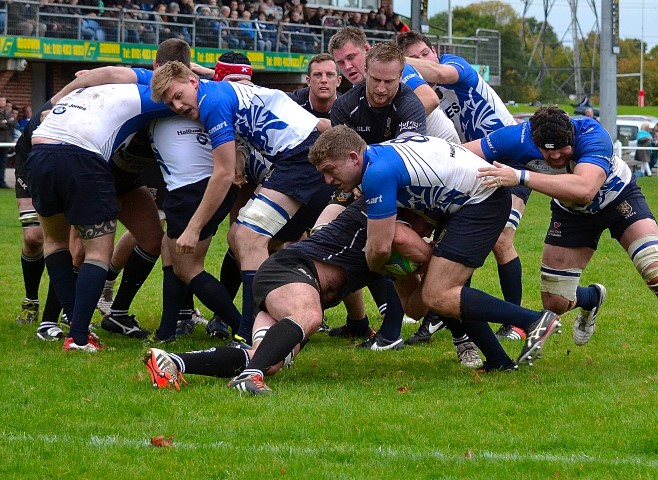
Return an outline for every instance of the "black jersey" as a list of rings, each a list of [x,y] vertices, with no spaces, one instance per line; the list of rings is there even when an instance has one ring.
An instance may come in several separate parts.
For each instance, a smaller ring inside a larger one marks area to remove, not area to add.
[[[313,109],[312,103],[310,99],[310,87],[304,87],[288,93],[291,99],[318,118],[323,118],[330,119],[330,112],[318,112]]]
[[[331,125],[345,125],[356,131],[367,144],[380,143],[397,137],[406,131],[426,135],[426,118],[424,108],[419,99],[410,87],[401,84],[397,93],[390,104],[384,107],[372,108],[366,100],[365,82],[354,87],[336,100],[331,112]]]
[[[360,198],[347,207],[337,218],[307,239],[289,246],[287,250],[299,250],[312,259],[341,267],[347,272],[347,282],[342,288],[341,298],[343,298],[367,285],[382,276],[369,270],[365,255],[365,249],[367,234],[367,217],[365,211],[365,198]]]

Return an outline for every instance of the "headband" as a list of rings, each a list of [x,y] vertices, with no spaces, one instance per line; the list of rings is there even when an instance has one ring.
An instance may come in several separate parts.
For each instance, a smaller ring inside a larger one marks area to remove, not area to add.
[[[217,61],[215,68],[215,74],[213,78],[214,81],[219,81],[226,80],[230,81],[245,80],[251,80],[252,72],[252,67],[247,64],[234,64]]]

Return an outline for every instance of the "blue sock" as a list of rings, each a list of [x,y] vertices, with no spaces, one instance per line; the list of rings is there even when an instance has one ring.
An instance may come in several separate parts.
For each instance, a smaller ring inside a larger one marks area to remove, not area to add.
[[[235,306],[229,293],[222,283],[213,276],[207,272],[203,271],[193,278],[189,284],[189,288],[203,304],[230,326],[233,332],[237,331],[241,322],[240,313]]]
[[[520,259],[517,255],[515,259],[503,265],[498,265],[498,272],[501,289],[505,301],[512,303],[520,306],[522,298],[522,268]]]
[[[72,319],[75,300],[76,278],[73,270],[71,254],[69,250],[58,250],[45,257],[45,262],[49,277],[52,285],[65,313],[69,320]]]
[[[464,330],[468,336],[483,354],[487,363],[488,367],[496,369],[510,366],[515,363],[507,354],[491,329],[488,323],[484,322],[463,320],[462,322]]]
[[[163,267],[163,310],[160,325],[156,332],[157,337],[162,340],[167,340],[175,336],[176,327],[180,311],[185,302],[188,290],[188,286],[178,278],[175,274],[172,266]]]
[[[70,335],[76,344],[81,345],[88,343],[89,326],[99,298],[103,290],[107,276],[107,266],[99,262],[90,263],[92,262],[85,261],[80,268],[76,284],[75,297],[75,305],[71,322]]]
[[[240,326],[238,331],[238,335],[250,343],[254,321],[254,309],[253,286],[253,282],[256,271],[254,270],[242,271],[243,298],[242,307],[242,317],[240,322]]]
[[[387,306],[382,324],[378,332],[380,336],[387,340],[395,341],[400,337],[402,324],[404,313],[399,297],[395,289],[393,279],[387,278],[385,283],[386,291],[386,302]]]
[[[513,325],[523,329],[527,332],[530,325],[541,317],[540,313],[519,306],[494,297],[481,291],[468,287],[463,287],[461,293],[461,315],[462,322],[466,329],[466,322],[487,322],[498,323],[506,325]],[[467,333],[470,335],[467,328]]]
[[[574,307],[579,307],[587,311],[591,310],[597,306],[600,299],[600,294],[598,289],[595,286],[591,285],[587,287],[577,287],[576,296],[576,303]]]

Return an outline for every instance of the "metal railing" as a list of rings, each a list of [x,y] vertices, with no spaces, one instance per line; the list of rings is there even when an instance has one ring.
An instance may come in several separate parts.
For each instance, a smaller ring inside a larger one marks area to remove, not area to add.
[[[8,35],[145,44],[157,44],[166,39],[174,37],[186,40],[191,46],[221,49],[237,49],[314,54],[325,51],[330,38],[341,26],[318,26],[303,24],[227,19],[217,15],[218,9],[212,9],[210,15],[196,14],[192,15],[163,13],[136,9],[71,6],[61,3],[46,3],[29,0],[14,0],[10,2],[0,2],[0,34]],[[370,42],[373,44],[393,39],[397,33],[372,30],[364,30]]]

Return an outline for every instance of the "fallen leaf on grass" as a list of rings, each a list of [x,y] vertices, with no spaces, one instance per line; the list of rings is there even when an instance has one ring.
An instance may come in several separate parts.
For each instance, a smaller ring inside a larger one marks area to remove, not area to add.
[[[472,459],[474,455],[473,451],[474,450],[470,449],[466,451],[465,455],[464,455],[466,459]]]
[[[155,447],[161,448],[162,447],[172,447],[173,441],[173,435],[166,438],[162,435],[157,435],[159,436],[152,437],[150,440],[151,445]]]
[[[410,390],[411,392],[412,387],[408,387],[402,386],[397,388],[398,393],[408,393]]]
[[[280,469],[280,473],[283,475],[284,475],[288,472],[287,471],[285,467],[281,467]]]

